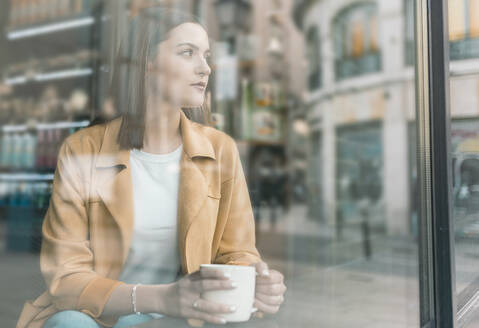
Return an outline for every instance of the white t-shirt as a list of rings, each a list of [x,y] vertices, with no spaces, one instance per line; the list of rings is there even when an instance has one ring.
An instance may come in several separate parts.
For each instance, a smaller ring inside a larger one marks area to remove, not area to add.
[[[178,247],[177,212],[178,190],[179,185],[180,163],[183,145],[180,145],[175,151],[165,154],[154,154],[135,149],[130,151],[130,161],[133,190],[134,210],[134,231],[128,257],[118,280],[132,284],[136,283],[147,284],[166,284],[176,281],[181,267]]]

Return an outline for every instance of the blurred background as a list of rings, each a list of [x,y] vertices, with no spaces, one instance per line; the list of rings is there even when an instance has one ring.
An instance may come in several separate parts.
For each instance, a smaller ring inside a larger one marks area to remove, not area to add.
[[[420,206],[416,160],[417,146],[414,0],[198,0],[158,1],[150,0],[10,0],[0,2],[0,259],[2,270],[0,277],[0,316],[4,327],[14,327],[25,300],[36,298],[46,288],[38,268],[42,220],[48,205],[58,148],[66,137],[79,129],[119,115],[108,96],[108,88],[126,88],[110,84],[113,64],[126,71],[129,61],[121,52],[131,44],[132,18],[145,6],[163,5],[193,13],[206,21],[213,55],[212,72],[207,90],[207,98],[214,126],[235,138],[239,148],[255,213],[257,247],[267,263],[284,274],[288,288],[284,305],[276,316],[280,327],[419,327],[419,264],[425,260],[418,256],[418,210]],[[479,0],[449,0],[451,147],[455,236],[456,293],[467,292],[479,276],[479,74]],[[471,321],[468,327],[477,327],[479,320]]]

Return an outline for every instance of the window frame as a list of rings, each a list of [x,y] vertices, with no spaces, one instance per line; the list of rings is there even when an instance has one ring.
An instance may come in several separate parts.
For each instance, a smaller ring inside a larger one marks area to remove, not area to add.
[[[322,60],[320,44],[320,39],[319,28],[315,25],[311,25],[307,30],[306,35],[307,47],[306,52],[308,64],[308,90],[313,91],[321,88],[322,84],[322,73],[321,64]]]

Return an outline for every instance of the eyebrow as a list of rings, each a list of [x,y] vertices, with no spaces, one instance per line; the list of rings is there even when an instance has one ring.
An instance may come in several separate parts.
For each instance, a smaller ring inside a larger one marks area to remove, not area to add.
[[[183,46],[184,45],[188,45],[192,47],[193,48],[198,50],[199,48],[199,47],[191,43],[187,42],[183,43],[181,43],[176,46],[177,47]],[[208,49],[204,52],[211,52],[210,49]]]

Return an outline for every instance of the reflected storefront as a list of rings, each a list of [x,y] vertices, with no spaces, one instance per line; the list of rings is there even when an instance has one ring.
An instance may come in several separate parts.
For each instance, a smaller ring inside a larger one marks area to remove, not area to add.
[[[25,301],[35,299],[46,287],[39,260],[42,242],[42,225],[50,200],[59,150],[65,139],[78,131],[122,115],[122,103],[127,101],[129,79],[138,60],[133,58],[139,15],[145,9],[163,6],[198,16],[207,28],[212,56],[207,62],[211,69],[202,113],[195,108],[186,109],[191,120],[226,133],[236,141],[254,215],[256,247],[269,267],[282,273],[288,290],[278,313],[254,316],[244,327],[475,327],[479,322],[476,306],[479,298],[479,92],[479,0],[267,0],[263,1],[194,0],[11,0],[0,3],[0,85],[0,256],[6,273],[0,279],[2,321],[7,327],[15,326]],[[167,318],[157,326],[186,326],[184,319]],[[441,40],[441,32],[448,31],[449,40]],[[209,199],[221,202],[221,194]]]
[[[385,217],[383,204],[383,165],[382,160],[383,156],[381,134],[381,126],[373,123],[367,126],[359,125],[341,128],[337,135],[337,170],[338,174],[337,181],[337,223],[338,237],[341,238],[343,229],[350,224],[362,224],[366,230],[372,229],[385,233],[386,222],[383,221]]]

